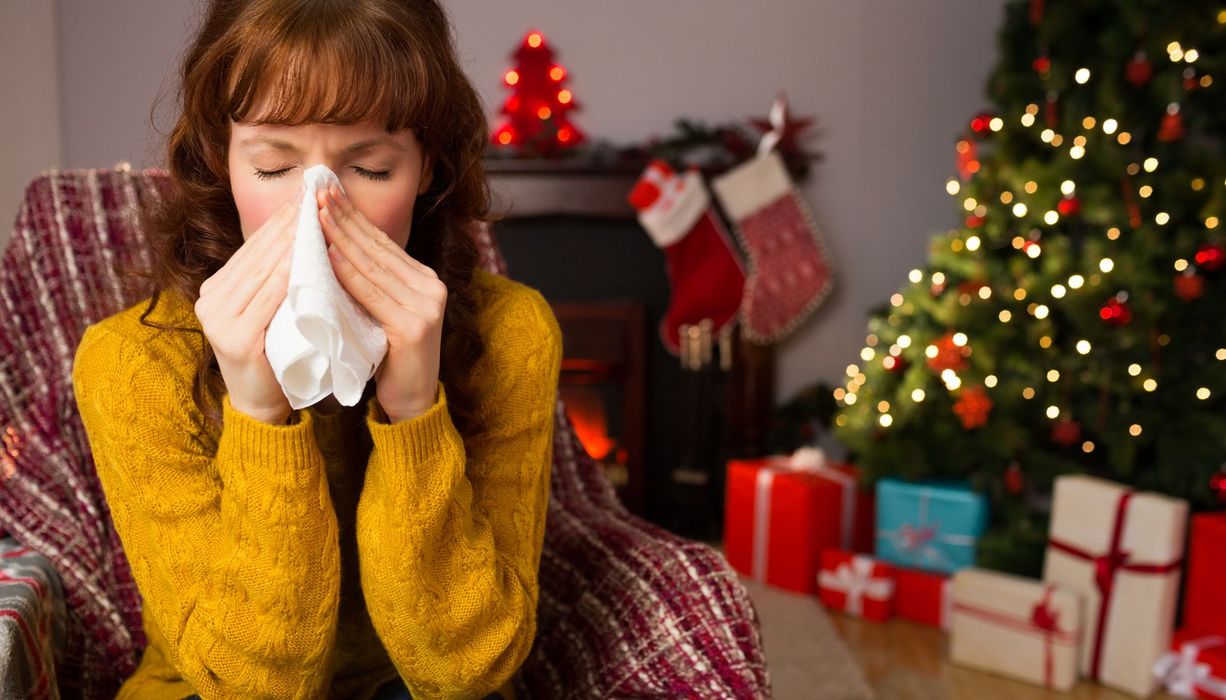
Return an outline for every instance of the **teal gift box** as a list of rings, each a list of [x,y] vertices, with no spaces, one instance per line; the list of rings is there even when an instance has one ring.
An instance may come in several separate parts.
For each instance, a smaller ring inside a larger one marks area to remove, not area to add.
[[[988,511],[986,497],[972,490],[967,482],[955,480],[935,480],[907,481],[890,478],[879,479],[876,488],[876,557],[903,566],[948,573],[952,573],[975,563],[977,542],[987,527]]]

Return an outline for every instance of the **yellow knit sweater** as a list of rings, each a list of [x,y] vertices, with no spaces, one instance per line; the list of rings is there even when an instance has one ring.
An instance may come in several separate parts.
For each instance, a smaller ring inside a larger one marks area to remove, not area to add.
[[[190,394],[202,340],[198,334],[150,328],[139,321],[145,301],[88,327],[77,350],[73,372],[75,394],[108,505],[143,601],[143,621],[149,642],[138,669],[122,688],[118,698],[182,698],[194,692],[205,698],[369,698],[379,685],[400,675],[415,698],[480,698],[495,690],[508,693],[510,679],[526,657],[534,638],[540,560],[549,490],[554,409],[562,354],[561,333],[549,306],[537,290],[480,270],[474,280],[481,306],[477,320],[488,351],[472,370],[479,391],[479,433],[461,438],[450,417],[443,383],[435,406],[422,415],[389,425],[368,384],[368,401],[327,416],[314,406],[294,412],[288,425],[267,425],[235,410],[222,396],[224,428],[207,427]],[[179,296],[164,294],[149,322],[200,328],[191,306]]]

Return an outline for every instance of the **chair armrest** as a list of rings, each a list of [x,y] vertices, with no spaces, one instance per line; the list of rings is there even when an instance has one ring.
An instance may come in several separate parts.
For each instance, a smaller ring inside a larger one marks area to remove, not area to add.
[[[545,551],[542,558],[537,642],[518,680],[523,688],[532,697],[771,697],[757,613],[743,585],[722,554],[705,544],[681,538],[620,508],[608,508],[596,502],[552,503]]]
[[[0,697],[60,698],[56,670],[63,657],[67,618],[65,602],[59,577],[49,559],[17,542],[12,536],[0,538]]]

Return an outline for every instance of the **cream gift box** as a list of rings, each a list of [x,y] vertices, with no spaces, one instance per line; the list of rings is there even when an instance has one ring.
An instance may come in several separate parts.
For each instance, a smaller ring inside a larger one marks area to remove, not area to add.
[[[1142,698],[1155,692],[1157,683],[1149,669],[1170,646],[1188,510],[1187,502],[1151,492],[1138,492],[1116,483],[1080,474],[1056,478],[1043,579],[1082,594],[1086,605],[1086,626],[1080,666],[1083,675]]]
[[[1081,596],[1055,585],[982,569],[968,568],[954,574],[952,589],[950,657],[953,662],[1031,682],[1048,688],[1067,691],[1078,681],[1078,652],[1083,620]]]

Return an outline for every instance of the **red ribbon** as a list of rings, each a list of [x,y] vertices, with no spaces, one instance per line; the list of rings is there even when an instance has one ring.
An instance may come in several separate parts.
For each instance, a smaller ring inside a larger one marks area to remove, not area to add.
[[[1050,605],[1050,599],[1055,587],[1049,584],[1044,590],[1042,598],[1033,607],[1029,618],[1014,615],[997,610],[970,605],[956,600],[952,606],[955,610],[975,616],[993,624],[1026,632],[1041,632],[1044,640],[1044,686],[1051,688],[1054,671],[1054,644],[1059,643],[1066,646],[1075,644],[1077,637],[1077,630],[1060,630],[1058,614]]]
[[[1032,624],[1044,632],[1045,672],[1045,687],[1051,688],[1054,663],[1052,644],[1053,636],[1059,632],[1058,613],[1051,607],[1050,602],[1053,587],[1049,585],[1044,588],[1043,596],[1033,609],[1031,615]]]
[[[1121,541],[1129,503],[1134,491],[1126,490],[1119,498],[1108,551],[1099,556],[1069,543],[1052,538],[1048,545],[1064,553],[1093,563],[1095,583],[1100,593],[1100,600],[1090,673],[1091,679],[1098,679],[1102,660],[1102,651],[1108,612],[1114,587],[1116,576],[1121,570],[1130,572],[1164,574],[1175,570],[1181,565],[1181,558],[1167,564],[1142,564],[1131,562],[1129,554],[1121,549]]]

